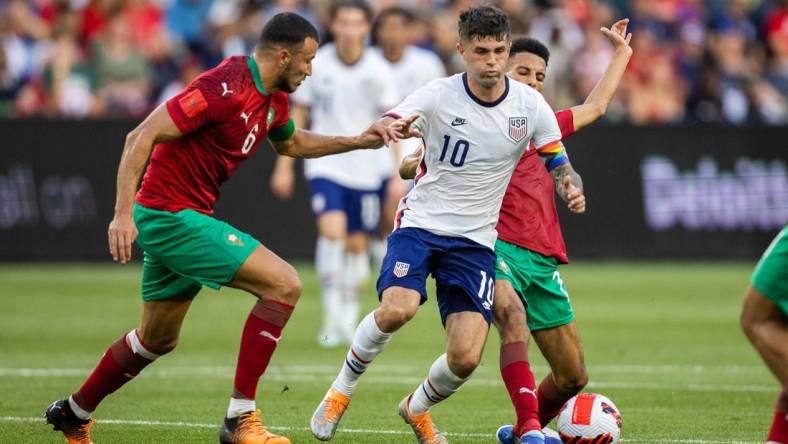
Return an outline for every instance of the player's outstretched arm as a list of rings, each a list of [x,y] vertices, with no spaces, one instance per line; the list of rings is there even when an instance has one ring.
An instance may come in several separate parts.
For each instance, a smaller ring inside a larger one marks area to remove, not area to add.
[[[124,264],[131,259],[131,247],[137,235],[137,230],[133,221],[132,210],[134,198],[141,176],[150,157],[155,144],[180,137],[181,133],[167,111],[166,104],[162,104],[158,107],[139,125],[127,135],[118,170],[116,199],[114,216],[109,226],[108,233],[109,247],[113,260]]]
[[[390,117],[384,117],[375,122],[359,135],[354,137],[336,136],[326,136],[298,128],[291,137],[282,141],[272,141],[273,148],[281,155],[298,158],[313,158],[360,149],[378,148],[403,138],[412,137],[403,135],[411,133],[410,124],[419,116],[413,116],[408,119],[394,119]]]
[[[414,179],[416,175],[419,163],[424,153],[424,145],[420,145],[419,148],[412,153],[404,157],[401,162],[399,168],[399,174],[401,178],[407,180]]]
[[[561,197],[567,204],[570,211],[577,214],[584,213],[586,206],[585,197],[583,191],[583,185],[581,176],[573,169],[572,164],[568,162],[557,167],[550,172],[556,186],[556,190]]]
[[[589,125],[604,115],[622,78],[632,54],[632,49],[629,45],[632,35],[627,33],[627,26],[630,20],[625,18],[616,22],[610,29],[602,27],[601,31],[613,45],[615,49],[614,55],[603,75],[591,91],[584,104],[572,107],[574,127],[575,131]]]

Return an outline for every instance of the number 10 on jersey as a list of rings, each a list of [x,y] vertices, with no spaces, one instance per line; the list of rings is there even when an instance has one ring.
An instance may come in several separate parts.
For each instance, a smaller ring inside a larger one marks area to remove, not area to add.
[[[453,149],[449,161],[450,164],[455,167],[461,167],[465,162],[469,147],[469,142],[463,139],[458,139],[453,145]],[[451,137],[448,135],[444,135],[444,142],[439,161],[443,162],[447,155],[449,147],[451,144]]]

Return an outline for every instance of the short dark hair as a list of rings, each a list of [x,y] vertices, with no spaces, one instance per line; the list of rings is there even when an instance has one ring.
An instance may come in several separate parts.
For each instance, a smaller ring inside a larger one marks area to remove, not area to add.
[[[332,23],[335,19],[340,9],[347,8],[358,9],[363,12],[368,22],[371,22],[373,17],[373,12],[369,4],[364,0],[333,0],[330,5],[329,12],[329,16]]]
[[[513,40],[509,57],[514,57],[516,54],[525,52],[533,54],[541,58],[548,64],[550,56],[550,52],[546,46],[538,40],[530,37],[518,37]]]
[[[458,23],[459,36],[462,41],[469,41],[474,38],[479,39],[489,37],[493,37],[498,41],[510,39],[511,35],[511,26],[507,15],[499,9],[491,6],[479,6],[463,11],[460,15]]]
[[[281,46],[291,47],[303,44],[306,38],[311,38],[319,42],[318,30],[305,18],[295,13],[289,12],[283,12],[275,15],[265,24],[262,30],[258,44],[258,48],[265,49]]]

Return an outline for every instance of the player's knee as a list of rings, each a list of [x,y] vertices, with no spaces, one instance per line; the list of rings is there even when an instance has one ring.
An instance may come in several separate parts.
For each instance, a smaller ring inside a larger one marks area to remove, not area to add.
[[[162,336],[148,339],[142,338],[146,349],[152,353],[160,356],[169,353],[175,349],[178,343],[178,336]]]
[[[559,373],[554,373],[553,376],[557,386],[563,391],[567,393],[579,393],[588,383],[589,378],[587,370],[583,365],[570,371]]]
[[[461,378],[468,378],[480,364],[481,356],[480,354],[467,353],[467,351],[461,352],[449,352],[447,355],[447,359],[448,365],[453,374]]]
[[[402,305],[385,304],[380,307],[376,316],[376,320],[381,324],[380,327],[383,331],[391,332],[399,328],[412,319],[417,311],[408,306]]]
[[[526,316],[522,306],[517,306],[513,304],[494,313],[494,322],[500,336],[502,343],[506,343],[524,341],[528,340],[528,330],[526,324]]]
[[[282,276],[277,284],[277,298],[293,306],[298,300],[303,290],[303,285],[295,269],[294,269]]]
[[[761,319],[757,315],[754,310],[745,305],[740,316],[740,324],[743,331],[749,340],[753,342],[757,340],[763,324]]]

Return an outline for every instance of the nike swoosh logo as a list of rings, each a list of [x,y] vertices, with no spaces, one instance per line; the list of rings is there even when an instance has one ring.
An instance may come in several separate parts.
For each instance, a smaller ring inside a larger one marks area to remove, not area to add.
[[[451,124],[451,126],[458,126],[466,124],[468,122],[462,121],[460,122],[454,121]]]

